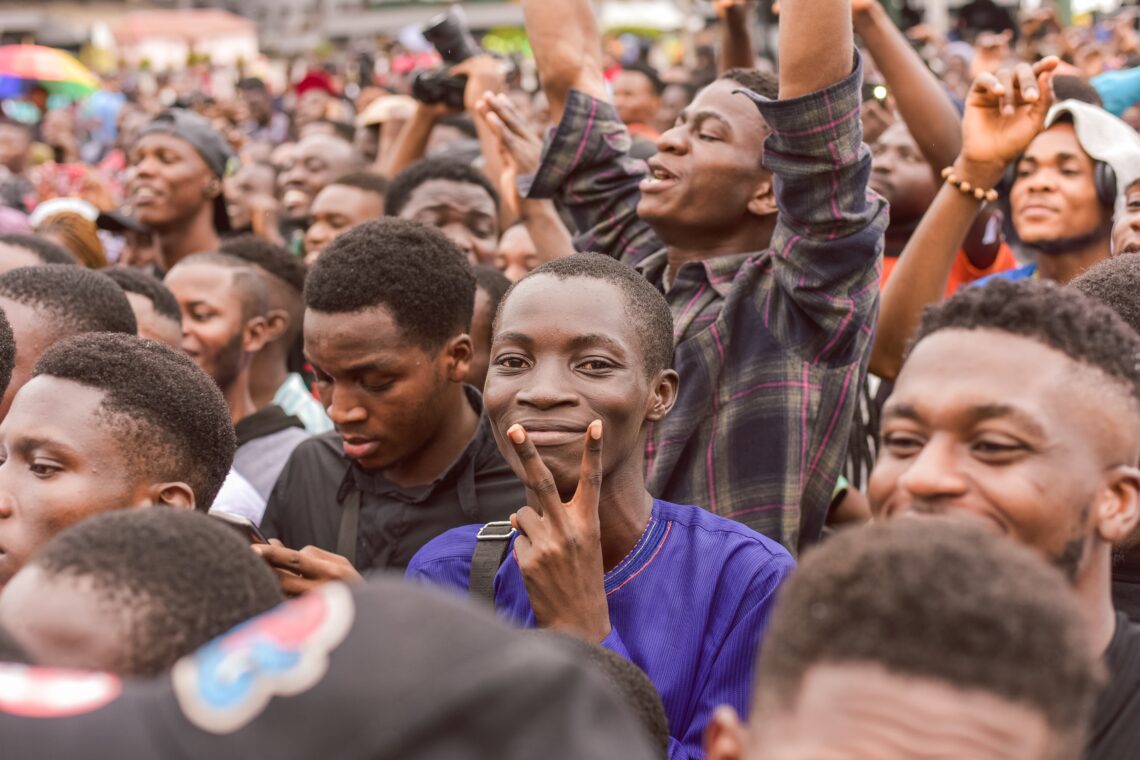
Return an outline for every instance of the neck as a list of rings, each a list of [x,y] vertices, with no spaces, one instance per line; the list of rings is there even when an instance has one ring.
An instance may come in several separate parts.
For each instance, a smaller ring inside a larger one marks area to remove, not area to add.
[[[249,384],[250,392],[255,407],[259,409],[271,403],[281,385],[286,381],[288,374],[285,357],[281,351],[278,344],[274,343],[267,346],[256,354],[251,367]]]
[[[232,423],[236,425],[241,420],[255,413],[258,409],[253,400],[250,391],[250,372],[248,364],[239,374],[233,382],[223,389],[223,393],[230,411]]]
[[[1116,617],[1111,594],[1111,546],[1103,541],[1097,541],[1091,549],[1079,574],[1074,587],[1088,626],[1095,654],[1099,657],[1106,651],[1115,633]]]
[[[159,243],[165,269],[168,271],[184,258],[196,253],[216,251],[221,242],[213,225],[213,213],[212,204],[206,204],[201,211],[185,223],[180,223],[158,230]]]
[[[666,245],[668,281],[672,279],[683,264],[694,261],[702,261],[718,257],[761,251],[769,247],[775,227],[776,214],[763,217],[749,215],[750,219],[744,223],[736,225],[736,229],[726,236],[719,230],[710,235],[708,230],[686,230],[675,236],[666,230],[654,230]]]
[[[439,400],[442,407],[439,419],[444,422],[423,448],[383,472],[384,477],[403,488],[430,484],[450,466],[471,441],[479,422],[479,416],[468,401],[462,384],[449,382],[446,391]]]
[[[1073,241],[1073,245],[1062,250],[1057,250],[1048,247],[1043,251],[1035,246],[1038,252],[1036,258],[1039,278],[1055,281],[1063,285],[1067,284],[1100,261],[1106,259],[1111,255],[1110,240],[1107,234]]]

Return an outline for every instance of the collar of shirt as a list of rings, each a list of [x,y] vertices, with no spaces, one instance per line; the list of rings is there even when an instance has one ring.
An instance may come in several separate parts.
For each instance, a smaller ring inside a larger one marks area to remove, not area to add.
[[[753,252],[719,256],[703,260],[687,262],[681,266],[667,288],[665,281],[668,263],[667,250],[663,248],[647,257],[634,267],[666,293],[688,278],[697,278],[698,285],[702,277],[722,298],[727,298],[731,290],[734,278],[747,259],[757,254]]]

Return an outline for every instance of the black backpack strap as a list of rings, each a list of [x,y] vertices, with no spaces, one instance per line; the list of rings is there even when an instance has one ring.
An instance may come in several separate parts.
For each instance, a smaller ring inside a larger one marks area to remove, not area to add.
[[[355,568],[359,519],[362,495],[360,488],[353,488],[347,495],[341,511],[337,543],[336,553],[346,558]]]
[[[494,580],[500,566],[505,559],[513,537],[516,532],[509,521],[488,522],[481,527],[477,535],[477,541],[472,557],[469,582],[469,595],[471,599],[494,608]]]

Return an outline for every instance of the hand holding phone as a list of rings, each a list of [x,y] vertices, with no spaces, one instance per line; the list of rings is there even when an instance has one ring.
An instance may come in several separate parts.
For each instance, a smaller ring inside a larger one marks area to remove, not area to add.
[[[268,544],[269,542],[261,532],[256,524],[244,517],[220,511],[211,511],[208,515],[217,519],[237,531],[251,544]]]

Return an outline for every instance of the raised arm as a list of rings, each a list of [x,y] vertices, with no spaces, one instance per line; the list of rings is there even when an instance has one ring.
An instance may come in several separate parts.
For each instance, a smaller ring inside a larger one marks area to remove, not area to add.
[[[785,0],[781,5],[779,29],[779,96],[781,100],[788,100],[825,89],[851,74],[854,51],[850,0]]]
[[[721,24],[721,46],[718,62],[718,71],[723,73],[734,68],[754,68],[756,64],[751,33],[749,26],[751,0],[715,0],[714,7]]]
[[[552,121],[559,123],[570,91],[575,88],[596,99],[609,101],[609,97],[605,82],[601,40],[596,20],[589,0],[522,0],[526,30],[535,58],[540,79],[550,104]]]
[[[882,295],[879,322],[872,349],[870,370],[884,379],[893,380],[898,374],[907,342],[918,325],[924,308],[942,299],[953,260],[983,203],[947,183],[943,185],[903,252]],[[1014,72],[979,75],[968,95],[962,129],[962,150],[953,165],[955,176],[974,188],[991,189],[999,182],[1007,164],[1022,153],[1042,128],[1052,99],[1051,78],[1059,59],[1049,57],[1031,67],[1021,63]]]

